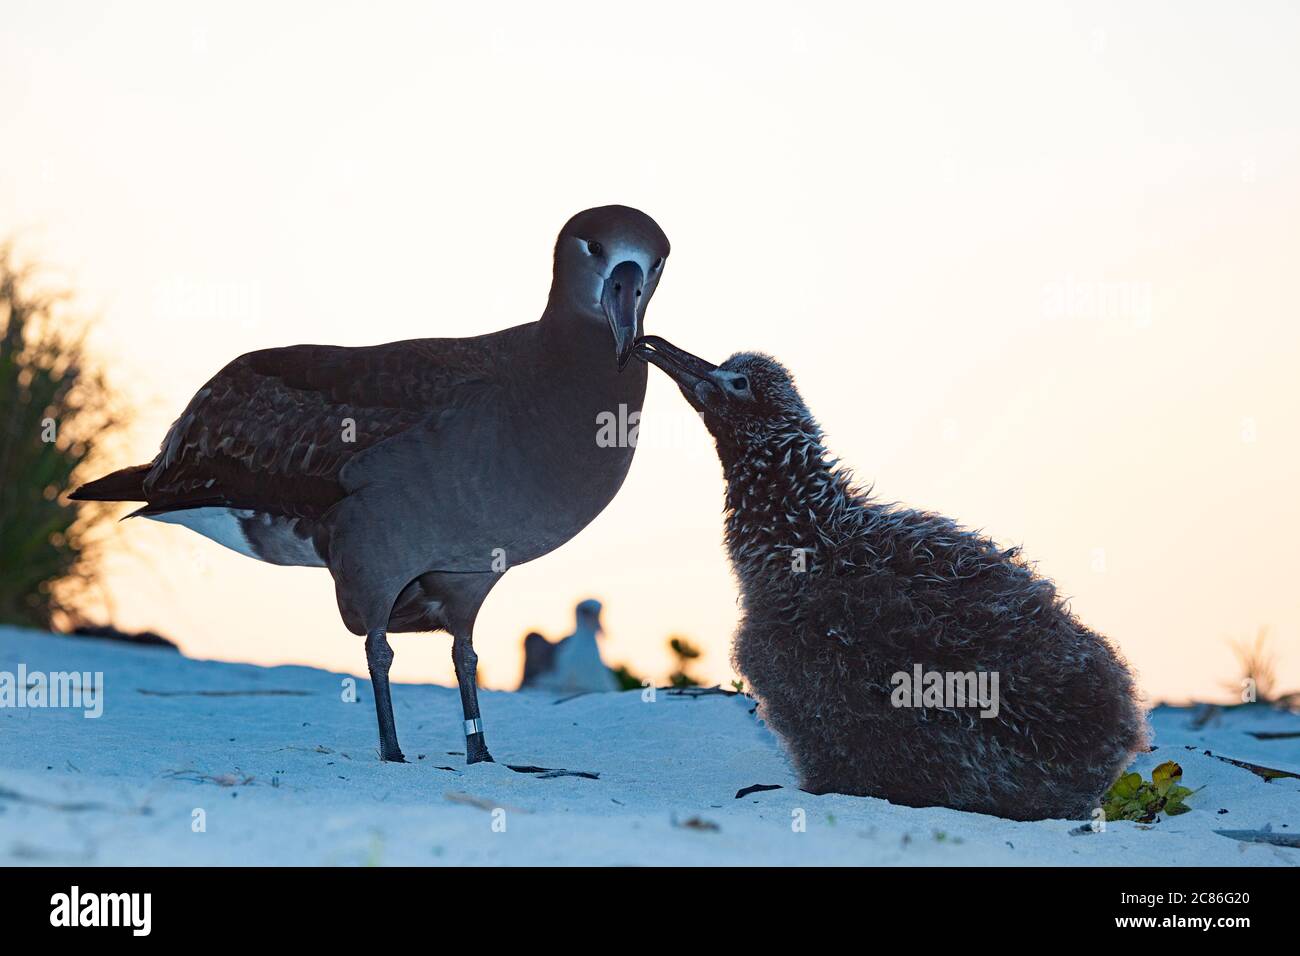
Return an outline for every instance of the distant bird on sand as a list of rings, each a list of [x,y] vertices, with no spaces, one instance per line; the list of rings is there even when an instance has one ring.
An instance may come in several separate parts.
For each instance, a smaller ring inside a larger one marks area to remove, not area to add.
[[[547,640],[541,633],[534,631],[526,635],[523,643],[524,665],[519,688],[521,690],[535,686],[538,679],[552,666],[556,645]]]
[[[942,516],[875,502],[830,458],[817,425],[783,366],[764,354],[736,353],[719,368],[650,335],[638,353],[667,372],[701,416],[715,441],[726,479],[725,538],[741,586],[742,618],[733,649],[733,661],[759,700],[765,721],[784,739],[806,790],[876,796],[910,806],[941,805],[1017,819],[1092,817],[1103,794],[1146,743],[1146,726],[1127,667],[1106,641],[1072,616],[1050,581],[1038,576],[1018,555]]]
[[[520,689],[536,689],[565,694],[612,691],[620,689],[619,682],[601,658],[597,637],[604,630],[599,617],[603,606],[597,600],[589,599],[577,604],[575,633],[543,648],[535,641],[525,641],[525,676]]]
[[[133,515],[184,525],[236,551],[274,564],[327,567],[334,578],[339,609],[348,629],[366,637],[366,654],[375,693],[382,760],[403,761],[395,730],[388,677],[392,657],[387,632],[449,630],[464,713],[468,763],[490,760],[477,701],[473,626],[481,604],[506,569],[546,554],[568,541],[602,511],[621,487],[635,450],[631,442],[598,441],[601,416],[639,414],[645,392],[647,368],[629,359],[670,250],[667,238],[650,216],[626,206],[605,206],[578,213],[562,228],[555,246],[550,298],[540,320],[472,338],[418,339],[360,348],[304,344],[249,353],[235,359],[199,390],[166,435],[155,461],[116,472],[79,488],[74,499],[145,501]],[[512,282],[507,262],[500,280]]]

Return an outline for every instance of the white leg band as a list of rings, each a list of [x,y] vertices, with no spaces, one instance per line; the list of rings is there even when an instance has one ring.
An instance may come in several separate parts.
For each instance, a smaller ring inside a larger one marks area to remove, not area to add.
[[[465,733],[467,737],[477,733],[481,734],[483,731],[481,718],[476,718],[464,721]]]

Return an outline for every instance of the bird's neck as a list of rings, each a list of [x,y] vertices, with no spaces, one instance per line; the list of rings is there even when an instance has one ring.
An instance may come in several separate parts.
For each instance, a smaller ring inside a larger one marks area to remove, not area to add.
[[[546,388],[560,391],[574,412],[593,413],[609,411],[617,415],[639,413],[643,403],[647,378],[647,365],[634,358],[622,371],[618,369],[613,338],[604,316],[587,312],[553,295],[539,323],[539,370],[547,379]]]
[[[539,480],[553,484],[557,494],[573,498],[580,482],[582,500],[599,501],[601,508],[620,489],[634,454],[647,380],[646,363],[633,359],[621,373],[618,369],[613,338],[606,323],[580,313],[549,308],[538,325],[536,344],[537,360],[529,374],[536,376],[529,396],[516,411],[516,421],[525,433],[521,438],[534,454]],[[544,443],[536,441],[538,435],[546,436]]]
[[[735,567],[742,577],[756,573],[781,576],[791,573],[812,573],[823,565],[826,552],[847,531],[858,497],[847,474],[836,467],[813,421],[792,422],[754,441],[719,449],[727,479],[726,504],[726,541]]]

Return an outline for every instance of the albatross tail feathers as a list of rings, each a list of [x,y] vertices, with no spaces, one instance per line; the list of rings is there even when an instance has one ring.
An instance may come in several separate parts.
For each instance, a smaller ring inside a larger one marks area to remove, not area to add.
[[[144,489],[144,481],[153,464],[143,464],[125,468],[83,485],[69,495],[72,500],[90,501],[148,501]]]

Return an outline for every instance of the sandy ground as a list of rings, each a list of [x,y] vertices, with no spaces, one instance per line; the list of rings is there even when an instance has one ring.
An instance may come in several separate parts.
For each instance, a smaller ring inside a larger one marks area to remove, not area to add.
[[[343,701],[345,676],[302,667],[267,668],[191,660],[168,651],[0,628],[0,672],[101,671],[104,691],[102,717],[90,720],[74,709],[0,707],[0,864],[831,864],[1300,865],[1300,849],[1220,835],[1217,831],[1269,831],[1279,843],[1300,836],[1300,778],[1265,779],[1220,757],[1300,774],[1300,717],[1256,706],[1219,712],[1201,727],[1195,710],[1163,707],[1153,713],[1157,750],[1136,761],[1144,775],[1167,758],[1181,763],[1193,812],[1149,824],[1109,823],[1103,832],[1080,832],[1079,821],[1015,822],[940,808],[912,809],[869,798],[811,795],[800,791],[775,739],[753,715],[753,702],[740,696],[683,697],[659,690],[653,703],[632,692],[562,699],[540,694],[483,693],[483,713],[496,764],[464,767],[458,694],[444,686],[395,686],[396,720],[408,765],[379,763],[369,684],[357,680],[356,703]],[[506,763],[576,770],[596,777],[514,772]],[[781,787],[737,796],[757,784]]]

